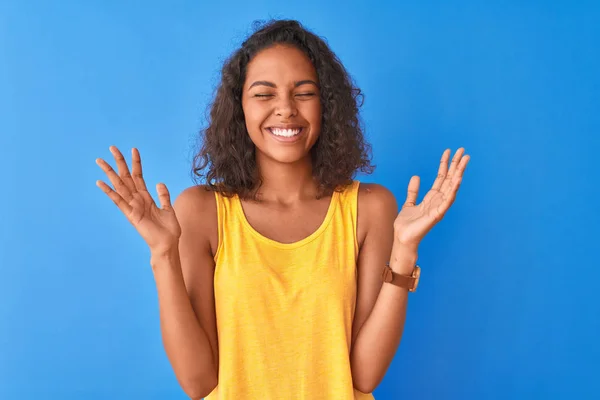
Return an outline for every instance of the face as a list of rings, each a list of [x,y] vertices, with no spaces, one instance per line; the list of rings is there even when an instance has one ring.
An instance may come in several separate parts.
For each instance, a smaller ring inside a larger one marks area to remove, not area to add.
[[[248,65],[246,79],[243,87],[242,104],[248,133],[256,148],[257,158],[266,157],[282,163],[292,163],[309,157],[309,151],[319,137],[321,126],[321,110],[320,95],[316,71],[309,58],[301,51],[293,47],[277,45],[258,53]]]

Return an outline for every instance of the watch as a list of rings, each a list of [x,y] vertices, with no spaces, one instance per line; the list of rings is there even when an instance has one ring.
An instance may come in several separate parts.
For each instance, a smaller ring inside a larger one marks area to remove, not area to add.
[[[397,286],[407,289],[411,292],[415,292],[417,288],[419,282],[420,274],[420,267],[417,265],[415,265],[411,274],[412,275],[402,275],[395,272],[390,267],[388,262],[384,268],[382,275],[383,282],[390,283]]]

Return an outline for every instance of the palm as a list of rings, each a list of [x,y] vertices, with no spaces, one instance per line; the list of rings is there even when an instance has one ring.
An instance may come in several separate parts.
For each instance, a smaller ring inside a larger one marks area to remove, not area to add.
[[[139,153],[136,148],[132,152],[132,174],[129,173],[129,169],[120,151],[115,147],[111,147],[111,151],[116,159],[119,175],[103,160],[98,158],[97,162],[107,175],[116,190],[111,189],[107,184],[101,181],[97,182],[98,186],[108,195],[124,214],[152,249],[171,246],[176,243],[181,233],[181,229],[173,209],[170,203],[169,193],[165,185],[161,184],[157,185],[161,208],[157,207],[146,187],[143,177]]]
[[[409,182],[407,198],[394,223],[394,229],[397,240],[403,244],[416,246],[435,224],[441,220],[454,201],[461,182],[463,174],[470,157],[467,155],[463,157],[464,149],[460,148],[455,154],[449,169],[448,164],[450,153],[449,149],[443,153],[437,177],[433,185],[420,204],[416,205],[420,180],[418,176],[413,176]]]
[[[131,207],[130,215],[125,215],[138,231],[144,239],[152,241],[152,238],[165,237],[179,237],[180,233],[180,227],[174,212],[172,208],[162,209],[157,207],[149,193],[147,191],[133,194],[134,198],[129,204]]]

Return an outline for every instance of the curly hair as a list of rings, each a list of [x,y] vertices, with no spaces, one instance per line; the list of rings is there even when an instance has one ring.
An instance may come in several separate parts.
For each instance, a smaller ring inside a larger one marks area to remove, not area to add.
[[[272,20],[265,23],[254,22],[254,31],[225,62],[221,71],[221,80],[210,108],[208,126],[200,132],[201,149],[193,158],[193,174],[200,178],[205,177],[207,188],[220,192],[227,196],[236,194],[244,199],[251,198],[255,199],[258,189],[262,183],[255,159],[255,146],[247,132],[242,104],[242,89],[245,81],[248,64],[260,51],[278,44],[294,46],[306,54],[315,68],[321,90],[322,120],[320,135],[311,150],[312,172],[318,186],[319,197],[350,184],[357,171],[372,173],[375,167],[371,163],[371,146],[364,139],[359,113],[363,100],[361,90],[355,86],[343,65],[324,40],[306,29],[296,20]]]

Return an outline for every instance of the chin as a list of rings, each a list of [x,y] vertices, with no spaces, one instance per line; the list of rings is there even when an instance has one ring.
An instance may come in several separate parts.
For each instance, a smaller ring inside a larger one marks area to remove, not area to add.
[[[279,163],[290,164],[301,162],[308,158],[310,161],[310,148],[313,146],[317,139],[312,137],[305,137],[294,143],[282,143],[270,137],[270,132],[268,136],[261,135],[256,138],[252,137],[256,150],[257,162],[261,159],[268,159]],[[313,142],[307,150],[306,146],[308,141]]]
[[[266,154],[268,158],[280,163],[285,164],[292,164],[300,162],[304,160],[309,159],[310,155],[306,153],[300,153],[292,151],[278,151],[274,152],[270,152]]]
[[[258,163],[262,160],[269,162],[273,162],[285,164],[292,164],[300,162],[306,159],[310,159],[310,149],[308,152],[304,147],[300,148],[282,148],[278,146],[273,146],[269,144],[266,146],[256,146],[256,158]]]

